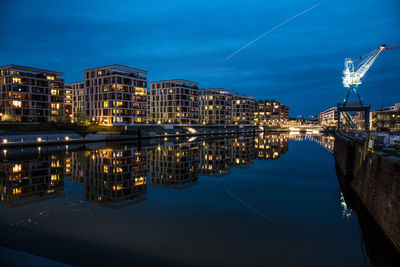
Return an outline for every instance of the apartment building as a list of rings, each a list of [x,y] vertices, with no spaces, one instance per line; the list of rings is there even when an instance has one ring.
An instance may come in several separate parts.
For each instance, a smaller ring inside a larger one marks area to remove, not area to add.
[[[397,131],[399,131],[400,129],[400,103],[395,103],[393,106],[387,107],[381,109],[375,110],[370,113],[370,129],[373,130]]]
[[[253,96],[247,95],[240,95],[236,93],[236,94],[233,95],[232,102],[232,124],[241,125],[249,125],[254,124],[254,123],[255,101]]]
[[[84,71],[84,77],[85,89],[84,93],[85,99],[85,110],[92,122],[108,125],[129,125],[146,123],[147,119],[147,96],[148,92],[147,87],[147,71],[137,69],[120,65],[110,65],[106,66],[90,69]]]
[[[168,80],[153,82],[150,83],[150,96],[149,123],[167,124],[184,124],[188,125],[193,124],[199,124],[199,104],[198,100],[199,94],[199,83],[181,79],[176,79],[174,80]]]
[[[58,116],[63,116],[64,108],[64,73],[41,69],[14,65],[7,65],[0,68],[0,113],[10,116],[17,121],[26,122],[33,121],[46,122],[56,120]]]
[[[254,117],[254,121],[256,125],[277,126],[281,124],[282,118],[282,106],[280,102],[275,100],[260,100],[256,102]],[[288,108],[287,110],[287,122],[288,120]]]
[[[232,123],[232,91],[223,89],[216,88],[218,89],[204,89],[200,90],[199,99],[199,118],[201,124],[210,125],[228,125]]]
[[[85,114],[85,110],[84,91],[85,93],[84,86],[84,82],[74,82],[76,83],[72,83],[72,97],[73,101],[72,102],[72,117],[74,121],[78,118],[79,114]]]
[[[281,103],[280,116],[280,124],[287,124],[289,121],[289,107],[282,104]]]
[[[319,123],[320,125],[329,126],[335,126],[337,123],[338,118],[338,114],[337,107],[333,107],[331,108],[321,112],[318,117],[319,119]]]
[[[65,83],[64,90],[64,114],[67,120],[72,122],[73,120],[73,97],[72,84],[68,83]]]

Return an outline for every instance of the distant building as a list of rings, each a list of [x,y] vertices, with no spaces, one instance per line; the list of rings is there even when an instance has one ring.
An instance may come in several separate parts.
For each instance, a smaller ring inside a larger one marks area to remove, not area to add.
[[[338,116],[337,107],[333,107],[320,113],[318,117],[319,119],[319,124],[325,126],[336,126],[337,124]]]
[[[281,108],[280,113],[281,113],[280,118],[280,124],[287,124],[289,120],[289,107],[281,104]]]
[[[254,124],[254,120],[255,102],[254,97],[249,95],[240,95],[236,93],[236,94],[233,95],[232,102],[232,120],[233,124],[240,125],[250,125]]]
[[[200,123],[207,125],[228,125],[232,123],[232,91],[223,89],[201,89],[199,97],[199,113]]]
[[[147,117],[147,71],[137,69],[120,65],[110,65],[106,66],[90,69],[84,71],[85,92],[85,110],[92,122],[109,125],[129,125],[146,123]]]
[[[0,68],[0,112],[13,117],[15,120],[23,122],[33,121],[44,122],[53,121],[63,116],[64,108],[64,73],[41,69],[14,65],[8,65]]]
[[[73,99],[72,104],[73,102],[72,114],[74,122],[80,115],[87,114],[85,113],[85,109],[84,88],[84,82],[74,82],[76,83],[72,83],[72,93]]]
[[[173,80],[168,80],[153,82],[150,83],[149,118],[149,123],[168,124],[182,124],[186,125],[195,124],[199,124],[199,104],[198,100],[199,92],[199,83],[181,79],[177,79]]]
[[[400,131],[400,103],[396,103],[394,106],[392,106],[377,110],[371,112],[370,115],[370,126],[371,130],[375,130],[396,131]]]
[[[254,121],[256,125],[275,126],[280,125],[281,119],[281,105],[279,101],[273,100],[258,100],[255,107],[254,117]],[[288,118],[288,108],[287,110],[287,120]]]

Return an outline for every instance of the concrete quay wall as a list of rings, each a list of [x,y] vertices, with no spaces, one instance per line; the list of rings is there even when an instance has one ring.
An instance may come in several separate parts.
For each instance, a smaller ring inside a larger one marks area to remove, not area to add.
[[[364,148],[363,144],[338,134],[336,137],[334,152],[336,164],[345,178],[368,211],[394,245],[396,249],[400,252],[400,157],[393,156],[384,152],[367,152],[365,158],[361,155]]]

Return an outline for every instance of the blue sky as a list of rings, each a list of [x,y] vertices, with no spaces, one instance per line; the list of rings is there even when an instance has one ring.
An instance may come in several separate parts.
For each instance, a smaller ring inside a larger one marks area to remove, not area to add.
[[[149,71],[149,81],[176,78],[182,78],[199,82],[201,88],[218,87],[235,90],[241,93],[254,95],[256,99],[276,99],[289,106],[291,116],[315,114],[342,101],[347,91],[341,84],[341,74],[345,57],[357,57],[377,48],[382,44],[400,44],[400,0],[343,0],[299,1],[291,0],[269,1],[262,0],[250,1],[219,0],[129,1],[16,1],[1,0],[0,5],[0,65],[17,64],[49,69],[64,72],[66,82],[83,81],[83,69],[111,64],[121,64]],[[385,51],[368,72],[359,90],[364,102],[372,104],[374,109],[400,102],[400,49]],[[318,7],[288,23],[227,60],[228,55],[274,26],[317,3],[321,3]]]

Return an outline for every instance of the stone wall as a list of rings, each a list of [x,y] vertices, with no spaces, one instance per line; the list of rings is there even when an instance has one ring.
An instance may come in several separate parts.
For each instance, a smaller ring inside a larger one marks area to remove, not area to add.
[[[354,191],[358,196],[369,212],[395,246],[400,253],[400,158],[388,155],[382,152],[367,152],[365,159],[360,160],[363,146],[343,137],[337,136],[335,142],[335,159],[338,166],[349,181]]]

